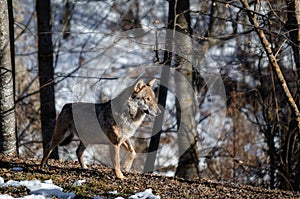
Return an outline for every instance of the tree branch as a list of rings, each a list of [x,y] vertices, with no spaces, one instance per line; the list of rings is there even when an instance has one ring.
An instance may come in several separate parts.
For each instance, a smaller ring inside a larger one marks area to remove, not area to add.
[[[256,14],[251,10],[247,0],[240,0],[247,12],[250,23],[254,26],[255,30],[256,31],[267,54],[268,59],[280,82],[286,96],[288,100],[289,105],[291,106],[294,112],[296,117],[296,121],[298,122],[298,129],[300,132],[300,113],[297,104],[296,104],[294,99],[287,84],[276,58],[272,50],[271,45],[265,35],[264,30],[260,28],[259,23],[256,17]]]

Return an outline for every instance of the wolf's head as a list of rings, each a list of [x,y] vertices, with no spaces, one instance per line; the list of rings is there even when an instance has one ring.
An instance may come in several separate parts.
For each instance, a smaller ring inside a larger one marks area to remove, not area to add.
[[[137,102],[140,110],[144,111],[144,113],[154,116],[156,116],[161,112],[155,100],[155,94],[152,88],[156,80],[154,79],[149,82],[150,83],[145,84],[143,80],[139,80],[134,87],[134,92],[132,96]]]

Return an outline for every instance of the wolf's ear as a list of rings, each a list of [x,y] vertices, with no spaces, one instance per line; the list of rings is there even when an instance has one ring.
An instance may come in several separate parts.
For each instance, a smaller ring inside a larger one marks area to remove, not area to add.
[[[143,88],[145,84],[143,80],[141,78],[136,84],[134,87],[134,91],[137,92],[139,92],[142,88],[142,86]]]
[[[155,85],[156,79],[153,79],[147,84],[151,87],[153,87],[154,83]]]

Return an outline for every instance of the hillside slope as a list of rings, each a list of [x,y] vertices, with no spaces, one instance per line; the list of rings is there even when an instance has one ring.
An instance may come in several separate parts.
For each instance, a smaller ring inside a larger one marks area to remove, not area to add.
[[[100,196],[104,198],[115,198],[120,196],[125,198],[137,192],[151,188],[154,194],[164,198],[242,198],[244,199],[249,198],[300,198],[299,193],[288,192],[277,190],[268,190],[256,187],[241,185],[237,185],[230,183],[221,183],[203,179],[195,180],[186,180],[143,173],[125,173],[126,179],[122,180],[116,179],[111,170],[111,169],[98,165],[93,165],[87,170],[81,170],[77,164],[70,161],[66,162],[54,161],[50,161],[51,168],[43,169],[39,169],[39,161],[35,160],[28,160],[17,158],[11,158],[0,154],[0,175],[5,181],[10,180],[33,180],[31,179],[45,180],[52,179],[53,183],[63,188],[65,192],[74,192],[77,198],[92,198],[95,196]],[[16,197],[21,197],[28,194],[29,190],[25,187],[0,187],[0,195],[7,194]],[[85,180],[84,184],[80,186],[73,186],[74,182],[79,180]]]

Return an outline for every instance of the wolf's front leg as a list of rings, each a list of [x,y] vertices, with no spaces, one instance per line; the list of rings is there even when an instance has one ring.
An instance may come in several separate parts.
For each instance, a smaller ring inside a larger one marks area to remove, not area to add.
[[[131,169],[134,158],[135,160],[136,154],[135,150],[131,143],[129,139],[127,140],[121,145],[129,154],[128,153],[128,158],[126,159],[124,163],[123,168],[125,171],[129,171]]]
[[[112,162],[113,169],[117,177],[118,178],[123,179],[124,177],[124,176],[121,171],[120,168],[120,156],[119,158],[120,146],[118,145],[114,145],[114,144],[110,146],[110,150]]]

